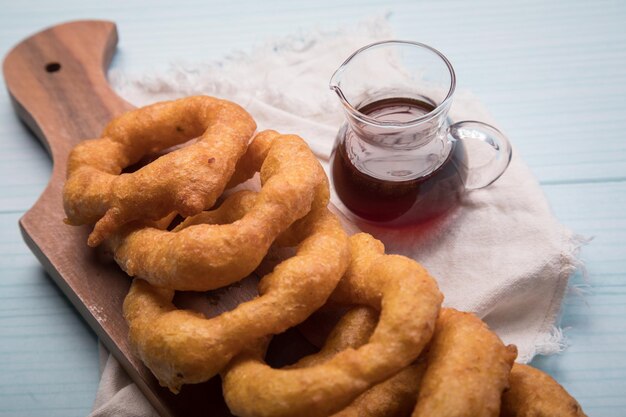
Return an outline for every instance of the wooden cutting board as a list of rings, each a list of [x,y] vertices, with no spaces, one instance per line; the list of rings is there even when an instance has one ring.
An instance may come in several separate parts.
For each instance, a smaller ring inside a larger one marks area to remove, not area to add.
[[[63,224],[62,187],[65,179],[67,158],[71,148],[81,140],[98,137],[109,120],[134,107],[116,95],[109,85],[105,73],[116,47],[118,38],[115,24],[105,21],[76,21],[55,26],[37,33],[17,45],[6,57],[3,64],[5,81],[18,116],[46,147],[54,162],[52,176],[44,192],[33,207],[21,218],[19,223],[25,241],[49,274],[162,416],[231,416],[221,396],[221,383],[218,377],[203,384],[184,386],[180,394],[174,395],[160,386],[151,373],[129,350],[127,325],[122,315],[122,305],[131,281],[115,264],[103,261],[96,251],[86,246],[88,227],[74,227]],[[256,277],[248,277],[240,285],[210,293],[212,306],[205,313],[210,316],[232,308],[256,295]],[[283,338],[286,342],[274,355],[287,357],[295,351],[310,351],[311,347],[296,331]],[[202,295],[178,296],[181,305],[197,304]]]

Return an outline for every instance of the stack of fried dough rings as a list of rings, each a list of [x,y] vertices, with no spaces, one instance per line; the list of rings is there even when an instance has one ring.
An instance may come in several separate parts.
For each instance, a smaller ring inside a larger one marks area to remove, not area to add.
[[[162,384],[177,394],[182,385],[203,382],[219,374],[222,378],[224,399],[234,415],[247,417],[260,416],[584,416],[580,406],[559,384],[541,371],[515,363],[516,346],[507,346],[475,315],[441,307],[443,297],[434,280],[420,264],[403,256],[385,254],[383,244],[364,232],[348,237],[337,217],[329,209],[329,184],[322,167],[301,137],[266,130],[255,135],[256,123],[238,104],[207,96],[198,96],[158,103],[126,113],[109,123],[100,138],[81,142],[70,154],[63,198],[68,225],[94,225],[87,244],[109,248],[119,266],[134,279],[123,306],[133,350]],[[195,311],[178,309],[173,303],[175,291],[207,291],[234,284],[256,270],[272,248],[293,248],[292,253],[259,281],[257,297],[211,319]],[[319,352],[277,370],[263,360],[270,338],[304,322],[318,310],[341,305],[344,312]],[[259,173],[261,188],[234,191],[230,190]],[[126,168],[160,151],[162,156],[134,171],[123,173]],[[184,218],[177,226],[170,224],[175,215]]]

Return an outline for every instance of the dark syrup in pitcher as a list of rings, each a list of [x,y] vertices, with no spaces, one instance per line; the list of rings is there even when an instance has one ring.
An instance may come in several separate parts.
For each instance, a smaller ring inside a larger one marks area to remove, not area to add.
[[[447,211],[459,202],[464,192],[464,182],[467,176],[466,153],[462,143],[454,140],[449,153],[438,168],[426,175],[411,177],[410,163],[402,159],[402,149],[395,153],[401,156],[389,158],[381,148],[368,147],[366,152],[361,150],[360,140],[352,130],[344,128],[339,132],[340,137],[331,157],[333,184],[338,195],[346,207],[358,216],[365,220],[393,225],[403,225],[422,222],[438,216]],[[418,100],[403,98],[379,100],[360,108],[360,112],[381,121],[408,122],[429,113],[436,108],[432,104]]]

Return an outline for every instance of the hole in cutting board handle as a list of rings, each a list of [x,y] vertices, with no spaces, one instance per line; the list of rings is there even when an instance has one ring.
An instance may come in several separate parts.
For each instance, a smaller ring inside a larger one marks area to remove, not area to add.
[[[61,64],[57,62],[52,62],[47,64],[46,63],[45,69],[47,72],[52,73],[59,71],[61,68]]]

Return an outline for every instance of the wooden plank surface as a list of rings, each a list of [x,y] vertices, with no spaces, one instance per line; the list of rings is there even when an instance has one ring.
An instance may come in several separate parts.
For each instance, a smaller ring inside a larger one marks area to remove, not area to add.
[[[582,252],[589,274],[589,295],[567,298],[562,322],[571,345],[565,353],[535,361],[567,387],[579,400],[590,416],[621,416],[626,408],[626,285],[626,228],[626,145],[620,127],[626,113],[626,30],[626,4],[622,1],[526,1],[511,3],[483,0],[472,2],[453,0],[438,2],[321,1],[304,5],[289,1],[253,2],[218,2],[184,1],[92,2],[61,0],[57,2],[2,2],[0,17],[0,53],[5,54],[9,48],[29,34],[56,23],[81,17],[116,20],[122,39],[113,67],[131,73],[166,69],[170,62],[216,60],[237,49],[247,50],[267,40],[317,28],[351,27],[361,19],[390,12],[389,21],[397,36],[429,43],[446,52],[459,74],[459,88],[470,88],[485,102],[542,183],[558,217],[577,232],[596,238]],[[47,277],[23,243],[17,229],[17,220],[32,204],[46,185],[52,167],[43,149],[15,118],[4,89],[0,93],[0,416],[80,416],[88,413],[99,380],[95,337]]]

